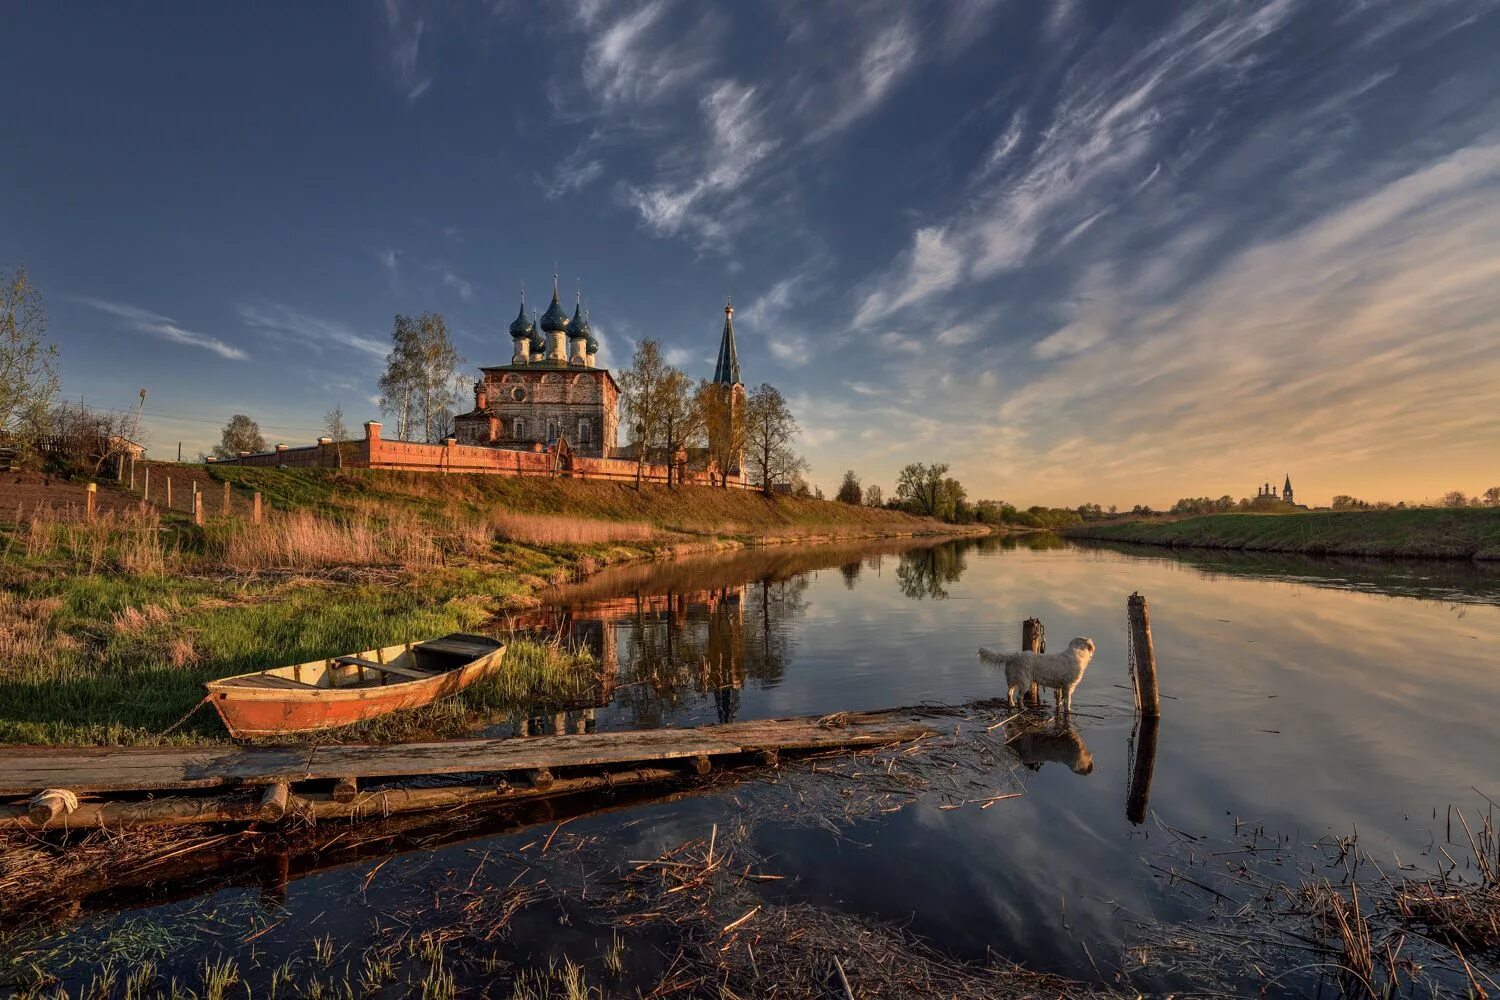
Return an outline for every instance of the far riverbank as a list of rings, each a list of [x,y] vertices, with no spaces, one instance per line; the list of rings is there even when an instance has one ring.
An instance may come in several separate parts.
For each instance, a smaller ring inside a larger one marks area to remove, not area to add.
[[[1329,511],[1288,514],[1217,514],[1172,521],[1135,521],[1103,525],[1082,525],[1064,530],[1065,536],[1149,545],[1298,553],[1310,555],[1368,556],[1398,558],[1500,559],[1500,508],[1424,508],[1380,511]]]

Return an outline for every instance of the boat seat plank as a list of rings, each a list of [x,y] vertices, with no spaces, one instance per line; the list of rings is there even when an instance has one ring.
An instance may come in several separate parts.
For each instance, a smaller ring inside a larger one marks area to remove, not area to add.
[[[319,686],[272,674],[257,674],[232,679],[222,682],[229,686],[284,689],[303,690],[317,690]]]
[[[418,648],[427,651],[470,657],[478,657],[495,651],[499,646],[487,643],[469,642],[447,639],[438,639],[419,644]]]
[[[604,765],[623,765],[766,750],[877,745],[913,740],[938,731],[929,714],[903,710],[842,717],[837,725],[813,718],[757,721],[688,729],[662,729],[499,740],[460,740],[381,746],[345,745],[293,748],[258,747],[172,748],[0,748],[0,795],[28,795],[47,788],[66,788],[79,792],[207,787],[236,784],[266,784],[317,779],[396,777],[461,773],[491,773]]]
[[[340,665],[355,666],[416,680],[427,679],[431,677],[438,676],[437,672],[420,670],[379,663],[371,660],[350,656],[335,657],[333,662]]]

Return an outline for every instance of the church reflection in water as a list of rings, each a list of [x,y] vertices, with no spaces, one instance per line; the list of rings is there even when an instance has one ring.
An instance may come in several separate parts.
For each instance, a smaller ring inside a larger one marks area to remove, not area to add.
[[[671,716],[673,723],[731,722],[737,718],[746,682],[773,687],[782,677],[794,646],[789,622],[805,613],[808,578],[800,576],[784,579],[770,578],[701,588],[594,598],[582,594],[512,620],[513,627],[560,638],[564,645],[588,650],[599,664],[600,680],[592,702],[538,712],[517,722],[516,735],[557,735],[592,732],[597,728],[598,709],[612,704],[618,724],[630,728],[659,727]]]

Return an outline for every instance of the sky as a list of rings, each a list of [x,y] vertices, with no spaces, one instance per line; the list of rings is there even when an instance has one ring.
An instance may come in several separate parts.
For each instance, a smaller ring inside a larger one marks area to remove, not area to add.
[[[566,303],[581,289],[607,365],[622,366],[641,337],[655,337],[691,376],[710,375],[730,295],[745,382],[777,385],[794,405],[814,482],[831,492],[847,467],[891,493],[898,468],[911,461],[947,462],[972,496],[1027,504],[1169,504],[1180,496],[1245,496],[1290,474],[1302,502],[1327,503],[1334,494],[1418,501],[1500,485],[1500,3],[1459,0],[1169,4],[1104,0],[706,4],[682,1],[548,3],[385,1],[235,5],[25,4],[7,14],[0,188],[0,268],[24,262],[43,292],[67,398],[124,409],[147,387],[144,429],[157,458],[206,451],[231,413],[251,414],[273,442],[309,443],[336,404],[352,425],[377,417],[376,388],[395,313],[443,312],[469,367],[507,362],[520,289],[544,309],[556,267]]]

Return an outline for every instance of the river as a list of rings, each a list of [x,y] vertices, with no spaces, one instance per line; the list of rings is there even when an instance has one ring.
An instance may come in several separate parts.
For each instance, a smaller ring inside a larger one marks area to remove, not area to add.
[[[982,809],[934,787],[907,807],[829,828],[804,816],[761,813],[747,831],[748,845],[781,879],[756,890],[767,902],[797,902],[873,921],[901,924],[949,957],[978,963],[995,954],[1038,970],[1108,985],[1122,975],[1147,992],[1198,985],[1180,963],[1131,962],[1130,955],[1212,915],[1213,898],[1169,874],[1234,846],[1247,828],[1300,847],[1357,833],[1362,849],[1383,862],[1423,863],[1449,835],[1448,807],[1472,808],[1500,795],[1494,715],[1500,703],[1500,567],[1109,548],[1042,537],[761,549],[612,569],[552,594],[548,605],[519,622],[590,648],[606,678],[593,704],[545,707],[486,727],[491,735],[683,725],[1003,697],[1003,679],[974,655],[979,645],[1017,649],[1022,619],[1041,618],[1051,649],[1085,635],[1098,645],[1068,725],[1038,719],[1018,734],[1015,767],[995,776],[995,790],[1024,792]],[[269,900],[257,886],[216,885],[83,915],[46,946],[89,967],[110,957],[110,941],[133,941],[126,959],[143,957],[143,927],[172,926],[194,943],[179,955],[257,952],[264,968],[325,932],[351,957],[376,942],[394,912],[450,885],[475,882],[496,892],[540,860],[537,829],[494,829],[394,854],[378,851],[294,877]],[[769,790],[751,781],[670,800],[643,799],[621,810],[539,828],[589,842],[594,858],[641,859],[740,821]],[[524,964],[567,955],[585,963],[591,981],[609,983],[599,966],[600,936],[585,907],[552,905],[517,918],[506,937],[506,961]],[[1149,599],[1164,702],[1159,727],[1143,733],[1132,715],[1124,607],[1132,591]],[[1135,754],[1155,755],[1129,809]],[[223,933],[195,936],[209,914],[229,914]],[[1222,972],[1230,989],[1250,989],[1257,973]],[[1276,984],[1293,995],[1316,981],[1304,972]],[[646,983],[662,962],[640,959]]]

